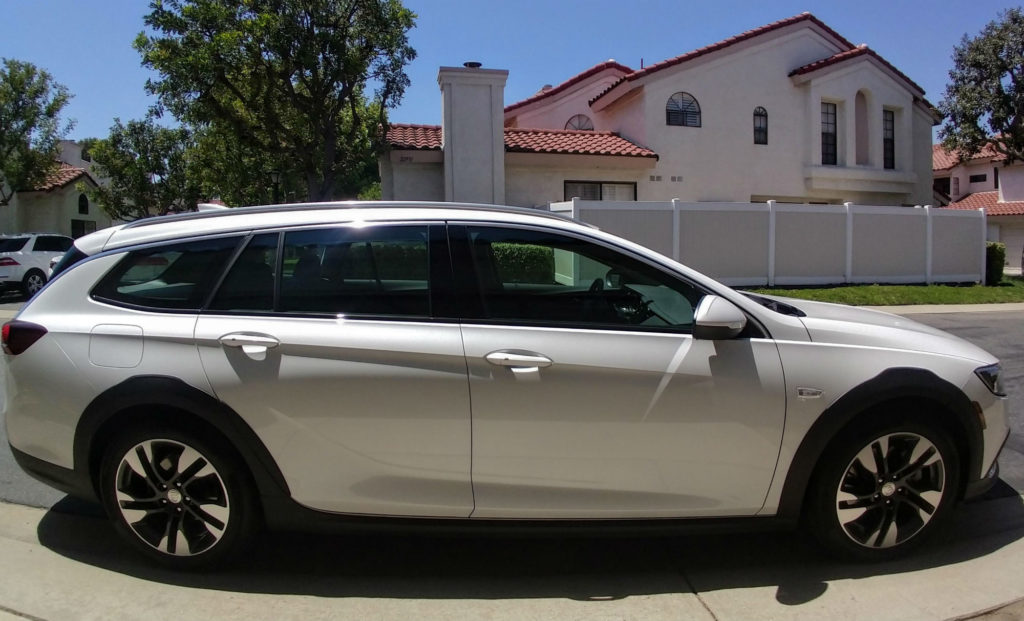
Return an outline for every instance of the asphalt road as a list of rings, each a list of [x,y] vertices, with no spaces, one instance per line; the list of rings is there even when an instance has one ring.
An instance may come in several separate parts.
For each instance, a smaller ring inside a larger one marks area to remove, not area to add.
[[[1024,323],[1019,312],[985,312],[974,313],[916,314],[913,319],[958,335],[981,346],[1001,359],[1004,371],[1004,382],[1009,395],[1008,411],[1013,432],[1000,457],[1001,477],[1007,485],[1001,487],[1004,493],[1010,493],[1010,488],[1024,494]],[[0,423],[0,500],[32,506],[48,508],[62,499],[64,495],[38,482],[21,472],[8,449],[5,426]],[[4,297],[0,302],[0,309],[18,308],[20,300]]]

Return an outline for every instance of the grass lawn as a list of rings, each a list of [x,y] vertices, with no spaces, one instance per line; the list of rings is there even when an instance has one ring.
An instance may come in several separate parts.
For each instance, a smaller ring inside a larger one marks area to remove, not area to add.
[[[997,286],[965,285],[847,285],[825,287],[777,288],[749,288],[753,292],[820,301],[862,306],[908,305],[921,304],[970,304],[1024,302],[1024,277],[1005,277]]]

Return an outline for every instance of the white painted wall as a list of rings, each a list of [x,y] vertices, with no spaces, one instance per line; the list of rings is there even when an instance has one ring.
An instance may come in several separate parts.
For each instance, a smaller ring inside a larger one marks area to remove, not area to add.
[[[589,100],[604,90],[619,78],[623,72],[612,68],[608,68],[575,85],[543,101],[543,105],[529,105],[509,113],[508,118],[512,127],[528,128],[564,129],[567,121],[576,114],[587,115],[595,124],[595,130],[602,131],[610,128],[602,126],[589,106]]]

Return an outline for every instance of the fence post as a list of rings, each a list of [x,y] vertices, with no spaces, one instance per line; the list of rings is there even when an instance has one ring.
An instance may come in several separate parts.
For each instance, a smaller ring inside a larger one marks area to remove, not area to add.
[[[933,216],[930,204],[923,207],[926,217],[926,284],[932,284],[933,280]]]
[[[776,221],[775,200],[768,200],[769,219],[768,236],[769,234],[768,247],[768,258],[767,281],[768,287],[774,287],[775,283],[776,237]]]
[[[982,285],[986,285],[987,273],[987,234],[987,214],[984,208],[978,208],[978,211],[981,212],[981,231],[982,235],[981,252],[980,275],[979,281]]]
[[[581,198],[573,196],[571,200],[572,204],[571,218],[576,219],[581,219],[580,214],[580,206]]]
[[[673,233],[673,259],[682,263],[681,250],[680,213],[680,199],[674,197],[671,201],[673,213],[672,219]]]
[[[852,282],[853,262],[853,214],[852,212],[853,202],[845,202],[844,206],[846,213],[846,250],[845,280],[848,284]]]

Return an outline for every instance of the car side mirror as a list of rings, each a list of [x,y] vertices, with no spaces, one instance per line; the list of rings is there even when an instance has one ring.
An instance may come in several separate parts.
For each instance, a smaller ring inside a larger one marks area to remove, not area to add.
[[[734,338],[742,332],[746,325],[747,319],[745,314],[736,306],[726,299],[713,295],[705,295],[700,301],[695,311],[693,336],[698,339],[709,340],[725,340]]]

